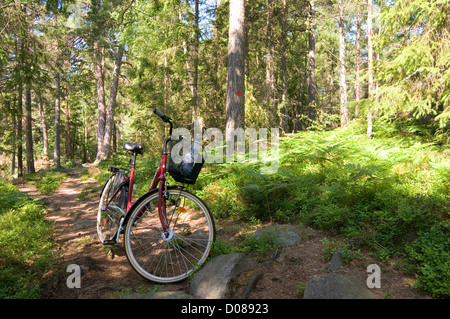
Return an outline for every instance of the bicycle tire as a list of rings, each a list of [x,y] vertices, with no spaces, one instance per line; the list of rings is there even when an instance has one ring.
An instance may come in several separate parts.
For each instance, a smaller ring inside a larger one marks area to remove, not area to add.
[[[151,192],[141,197],[130,211],[128,220],[124,230],[124,247],[127,258],[134,270],[142,277],[152,282],[160,284],[171,284],[180,282],[186,279],[204,264],[209,254],[215,238],[215,229],[214,220],[209,209],[203,201],[195,195],[187,191],[179,189],[167,189],[166,213],[169,224],[169,230],[165,235],[162,229],[158,214],[158,192]]]
[[[121,217],[123,218],[126,210],[128,191],[125,185],[121,185],[126,178],[126,175],[120,171],[109,178],[103,190],[99,204],[97,218],[97,234],[100,241],[105,244],[110,243],[116,243],[117,233],[119,229]],[[119,187],[121,187],[120,191],[119,191],[108,206],[108,210],[106,210],[105,206],[116,192]]]

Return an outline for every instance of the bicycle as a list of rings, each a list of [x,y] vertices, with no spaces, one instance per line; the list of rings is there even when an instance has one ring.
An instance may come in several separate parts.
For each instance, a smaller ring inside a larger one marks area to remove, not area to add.
[[[170,125],[169,137],[164,140],[161,161],[155,173],[148,192],[132,203],[132,195],[134,179],[136,155],[142,154],[142,146],[134,143],[124,143],[124,149],[132,153],[131,170],[112,166],[108,168],[110,176],[102,192],[98,211],[97,228],[99,239],[105,244],[115,244],[119,242],[119,234],[124,234],[124,247],[127,258],[133,269],[142,277],[152,282],[164,284],[181,282],[186,279],[204,264],[210,252],[212,245],[215,240],[215,225],[213,217],[207,205],[198,197],[185,189],[184,184],[194,184],[204,162],[194,164],[192,171],[189,175],[183,174],[173,162],[170,156],[169,146],[175,142],[172,138],[172,132],[173,126],[172,119],[155,108],[153,112]],[[184,185],[169,185],[166,181],[167,171],[174,180]]]

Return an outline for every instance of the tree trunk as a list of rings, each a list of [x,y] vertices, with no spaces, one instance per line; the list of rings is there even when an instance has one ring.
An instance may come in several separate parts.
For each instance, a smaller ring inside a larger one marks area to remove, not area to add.
[[[17,125],[17,159],[18,177],[22,177],[23,175],[23,145],[22,143],[23,139],[22,135],[23,127],[23,86],[22,79],[19,80],[18,91],[18,102]]]
[[[47,159],[48,157],[48,135],[46,123],[46,115],[42,100],[41,92],[39,88],[38,87],[35,91],[37,99],[38,107],[40,115],[42,134],[43,132],[43,148],[44,158]]]
[[[88,161],[87,158],[87,118],[86,103],[87,102],[83,101],[83,122],[84,126],[83,135],[83,162],[85,163]]]
[[[55,106],[54,119],[54,147],[53,160],[55,168],[61,168],[60,159],[60,77],[58,64],[59,54],[58,41],[59,40],[55,39],[55,72],[55,101],[54,108]],[[53,17],[53,25],[56,30],[57,27],[57,18],[56,13]]]
[[[283,131],[286,132],[288,131],[288,125],[287,102],[287,81],[286,58],[286,49],[287,27],[287,9],[286,0],[283,0],[282,3],[283,7],[282,12],[282,67],[282,107],[280,111],[281,115],[280,124]]]
[[[117,152],[117,126],[114,120],[113,122],[112,139],[112,154],[116,154]]]
[[[213,71],[212,78],[213,83],[212,88],[212,103],[214,112],[219,110],[218,96],[220,87],[219,84],[218,69],[219,71],[219,54],[214,54]],[[219,44],[218,23],[218,7],[217,0],[215,0],[214,13],[214,22],[213,26],[214,42],[214,51],[218,53],[220,48]]]
[[[12,146],[12,155],[11,170],[11,174],[14,175],[15,174],[16,160],[16,152],[17,130],[16,111],[16,105],[17,97],[15,96],[14,98],[12,114],[13,129]],[[15,87],[14,90],[15,92]]]
[[[98,41],[95,41],[93,46],[94,58],[94,75],[96,80],[97,98],[98,118],[97,141],[97,148],[96,163],[106,158],[103,152],[104,135],[105,131],[106,117],[105,94],[104,87],[104,48],[99,48]]]
[[[69,101],[69,97],[67,88],[66,86],[65,95],[65,114],[66,118],[65,137],[66,157],[69,159],[73,158],[72,149],[71,137],[70,124],[70,114]]]
[[[55,107],[54,136],[54,150],[53,159],[55,168],[59,168],[61,167],[60,160],[60,75],[58,70],[56,71],[55,82]]]
[[[357,6],[357,25],[356,46],[356,63],[355,84],[355,99],[356,101],[360,101],[360,66],[361,44],[361,16],[360,7],[358,3]],[[359,110],[359,106],[357,103],[355,106],[354,117],[357,118],[358,116]]]
[[[195,119],[199,117],[198,100],[198,73],[199,51],[199,40],[200,36],[199,19],[199,0],[195,0],[195,9],[194,34],[195,34],[194,38],[193,53],[193,64],[194,70],[192,87],[193,109],[193,124]]]
[[[230,20],[228,50],[228,65],[227,88],[226,111],[226,120],[225,124],[226,134],[226,142],[234,142],[233,132],[237,128],[244,128],[245,112],[245,74],[244,65],[245,27],[245,11],[244,0],[230,0]],[[233,150],[226,150],[232,152]]]
[[[122,63],[123,49],[119,46],[117,51],[113,73],[111,86],[110,91],[110,95],[108,103],[106,110],[106,114],[104,135],[103,144],[103,154],[105,158],[110,157],[111,153],[111,135],[113,131],[114,121],[114,108],[116,104],[116,99],[118,90],[120,74],[120,70]]]
[[[273,63],[272,50],[272,27],[271,22],[272,24],[271,18],[272,20],[271,11],[271,1],[269,0],[267,4],[266,34],[266,75],[265,79],[266,101],[269,111],[272,116],[272,120],[275,121],[276,115],[276,109],[274,109],[273,95],[274,87]]]
[[[31,84],[27,83],[25,92],[26,104],[26,152],[27,170],[27,174],[35,173],[34,158],[33,144],[32,129],[32,123],[31,100]]]
[[[373,48],[372,39],[373,35],[372,20],[372,0],[368,0],[368,13],[367,22],[368,44],[368,88],[369,98],[372,98],[373,94],[374,87],[373,72]],[[373,136],[372,131],[373,133],[373,117],[372,112],[369,108],[367,119],[367,137],[371,139]]]
[[[314,14],[314,1],[312,0],[309,4],[309,13],[308,11],[309,19],[309,38],[308,57],[307,66],[308,76],[307,80],[308,86],[308,104],[307,111],[310,122],[308,126],[316,119],[316,110],[315,106],[316,92],[315,67],[315,37],[313,24]]]
[[[340,107],[341,123],[341,127],[345,127],[349,125],[348,109],[346,105],[347,101],[346,71],[345,61],[346,59],[345,45],[344,28],[344,20],[343,16],[344,12],[344,8],[343,1],[341,0],[338,2],[339,12],[339,47],[340,55],[339,53],[340,65]]]

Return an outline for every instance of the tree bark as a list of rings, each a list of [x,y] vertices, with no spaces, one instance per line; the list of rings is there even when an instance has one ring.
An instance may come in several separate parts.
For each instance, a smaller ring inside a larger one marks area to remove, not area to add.
[[[97,148],[96,163],[106,158],[103,152],[104,135],[105,131],[106,117],[105,94],[104,87],[104,48],[99,47],[98,41],[95,41],[93,46],[94,60],[94,75],[96,80],[97,98],[98,117],[97,140]]]
[[[26,104],[26,152],[27,170],[27,174],[35,173],[34,156],[33,146],[32,125],[32,121],[31,98],[31,84],[27,83],[25,92]]]
[[[16,150],[17,130],[16,111],[16,106],[17,96],[15,96],[14,99],[12,113],[11,111],[12,117],[13,128],[12,145],[12,153],[11,170],[11,174],[14,175],[15,174],[16,160]],[[15,87],[14,90],[15,92]]]
[[[110,91],[110,95],[108,103],[106,110],[106,114],[104,135],[103,144],[103,152],[104,158],[110,157],[111,153],[111,140],[114,124],[114,108],[116,104],[116,99],[118,90],[120,74],[120,70],[122,63],[123,49],[119,46],[117,51],[113,73],[111,86]]]
[[[58,40],[55,39],[55,88],[54,121],[54,147],[53,160],[55,168],[61,168],[60,159],[60,77],[58,64],[59,56]],[[53,17],[53,24],[54,28],[57,28],[57,18],[56,13]]]
[[[341,0],[338,2],[339,12],[339,19],[338,17],[339,25],[339,49],[340,53],[339,57],[340,63],[340,107],[341,123],[341,127],[345,127],[349,125],[348,109],[346,105],[347,101],[346,71],[345,63],[346,59],[344,29],[344,18],[343,16],[344,12],[344,8],[343,1]]]
[[[83,124],[84,128],[83,133],[83,162],[86,163],[87,161],[87,147],[86,149],[87,143],[87,118],[86,103],[87,102],[83,101]]]
[[[60,160],[60,75],[58,70],[56,71],[55,80],[55,99],[54,112],[55,116],[54,127],[54,150],[53,159],[55,168],[59,168],[61,167]]]
[[[23,74],[22,76],[23,58],[23,50],[24,46],[22,41],[20,41],[20,46],[18,49],[17,40],[15,43],[15,54],[19,57],[16,71],[16,75],[18,79],[17,94],[17,133],[16,137],[17,155],[17,169],[18,177],[23,177],[23,162],[22,155],[23,157],[22,132],[22,128],[23,106],[23,84],[22,80]]]
[[[233,132],[236,128],[244,128],[245,112],[245,72],[244,68],[245,64],[244,59],[245,33],[245,11],[244,0],[230,0],[230,15],[229,20],[230,24],[229,31],[228,54],[227,98],[226,101],[226,120],[225,124],[226,134],[226,141],[234,141]]]
[[[66,121],[65,130],[65,139],[66,157],[69,159],[73,157],[72,150],[71,134],[70,127],[70,115],[69,98],[69,94],[66,86],[65,93],[65,115]]]
[[[46,123],[46,115],[42,100],[41,92],[39,88],[38,87],[35,91],[36,94],[38,107],[40,116],[42,133],[43,133],[43,148],[44,158],[47,159],[48,157],[48,133]]]
[[[219,89],[220,89],[218,72],[219,68],[219,54],[214,54],[213,70],[212,79],[213,83],[212,88],[212,103],[214,112],[218,111],[219,107],[218,99]],[[218,7],[217,0],[215,0],[214,13],[213,36],[214,34],[214,48],[215,52],[219,52],[219,48],[220,48],[219,44],[218,23]]]
[[[360,101],[360,67],[361,45],[361,16],[360,7],[358,3],[357,6],[357,25],[356,46],[356,63],[355,84],[355,99],[356,101]],[[356,118],[358,117],[359,109],[359,104],[355,105],[354,117]]]
[[[374,89],[373,68],[373,46],[372,39],[373,35],[372,20],[372,0],[368,0],[368,13],[367,22],[368,44],[368,88],[369,98],[372,98]],[[367,117],[367,136],[369,139],[373,138],[373,115],[370,108]]]
[[[287,7],[286,0],[283,0],[282,3],[283,6],[282,11],[282,66],[282,75],[281,79],[282,83],[282,107],[280,111],[281,116],[280,123],[281,127],[284,132],[288,132],[288,128],[287,95],[287,81],[286,58],[286,49],[287,27]]]
[[[18,88],[18,102],[17,125],[17,167],[18,177],[22,177],[23,175],[23,147],[22,143],[23,139],[22,134],[23,127],[22,123],[23,113],[23,86],[22,79],[19,79]]]
[[[198,100],[198,75],[199,53],[199,40],[200,36],[199,19],[199,0],[195,0],[195,12],[194,31],[195,37],[194,35],[193,56],[193,64],[194,70],[192,87],[193,109],[193,124],[195,119],[199,117]]]
[[[309,26],[309,32],[308,61],[307,65],[308,77],[307,81],[308,87],[308,104],[307,111],[310,122],[308,126],[315,121],[316,117],[316,110],[315,106],[316,92],[315,67],[315,37],[313,24],[314,14],[314,2],[313,0],[309,2],[309,10],[308,14]]]
[[[274,90],[273,60],[272,53],[272,25],[271,1],[269,0],[267,3],[266,33],[266,68],[265,85],[265,89],[266,97],[265,97],[269,112],[272,114],[272,119],[275,124],[276,113],[277,113],[275,108],[273,96]]]

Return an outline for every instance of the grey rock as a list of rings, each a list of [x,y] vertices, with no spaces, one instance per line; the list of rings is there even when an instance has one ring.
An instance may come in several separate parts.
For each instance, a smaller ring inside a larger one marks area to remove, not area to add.
[[[196,273],[191,282],[190,289],[190,294],[193,298],[204,299],[222,299],[226,298],[229,291],[229,283],[232,278],[243,272],[256,267],[257,263],[252,258],[242,254],[232,253],[231,254],[221,255],[209,261],[200,271]]]
[[[284,225],[280,225],[276,224],[268,227],[258,229],[254,234],[255,238],[259,238],[266,232],[272,232],[274,233],[279,247],[285,247],[295,245],[300,243],[303,241],[301,232],[299,228],[293,225],[286,224]]]
[[[375,299],[372,293],[368,289],[365,283],[359,277],[348,275],[341,275],[333,273],[328,274],[323,274],[315,276],[309,280],[305,287],[303,299]]]
[[[343,249],[337,249],[334,253],[329,263],[328,271],[331,272],[332,272],[340,268],[344,263],[344,259],[342,253]]]

